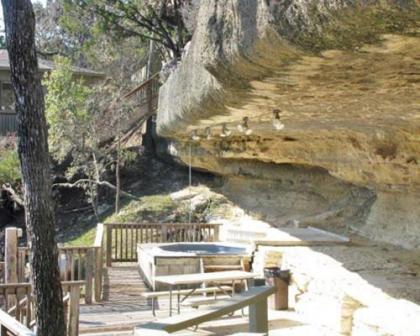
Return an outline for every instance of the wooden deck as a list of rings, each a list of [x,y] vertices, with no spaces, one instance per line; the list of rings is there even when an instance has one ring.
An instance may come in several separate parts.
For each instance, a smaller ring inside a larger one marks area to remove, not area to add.
[[[137,263],[114,263],[112,267],[105,269],[104,280],[104,301],[100,304],[82,305],[80,311],[80,335],[94,334],[110,336],[122,336],[131,335],[135,326],[154,320],[151,310],[151,305],[145,299],[140,296],[141,292],[148,290],[138,272]],[[304,335],[321,336],[329,334],[308,325],[299,320],[295,313],[290,311],[269,311],[269,321],[270,335],[281,336]],[[227,335],[248,330],[248,319],[237,312],[234,316],[223,318],[203,324],[195,331],[188,330],[175,334],[186,336],[205,336]],[[159,299],[158,304],[157,317],[168,317],[168,301]],[[185,307],[181,311],[186,312],[194,309]]]
[[[126,330],[132,330],[134,326],[152,320],[153,318],[150,305],[145,299],[140,296],[141,292],[148,290],[141,278],[138,272],[137,264],[133,263],[125,263],[123,264],[113,264],[113,267],[109,267],[104,270],[103,302],[99,304],[87,305],[82,305],[80,309],[80,333]]]

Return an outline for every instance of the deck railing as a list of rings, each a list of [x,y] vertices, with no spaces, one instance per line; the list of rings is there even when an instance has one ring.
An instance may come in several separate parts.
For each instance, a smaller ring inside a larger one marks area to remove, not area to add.
[[[35,332],[34,332],[27,327],[23,324],[17,321],[11,316],[2,310],[0,308],[0,334],[3,335],[7,336],[11,335],[16,336],[36,336]]]
[[[15,335],[34,336],[37,334],[32,331],[35,325],[34,300],[32,296],[32,288],[30,283],[17,283],[15,284],[0,284],[0,298],[2,302],[2,309],[0,309],[0,315],[1,335]],[[62,281],[64,310],[65,314],[66,332],[66,336],[78,336],[79,314],[80,288],[85,282],[82,281]]]
[[[197,223],[114,223],[106,224],[98,223],[96,230],[96,236],[93,245],[72,247],[59,247],[59,267],[62,281],[80,281],[85,301],[88,305],[94,301],[100,302],[102,298],[103,276],[104,261],[106,266],[111,266],[113,262],[128,262],[137,261],[137,243],[191,242],[202,242],[219,241],[219,224]],[[15,251],[4,264],[0,263],[0,269],[5,269],[3,280],[7,283],[26,283],[29,279],[29,249],[25,247],[17,247],[17,239],[6,242],[6,247],[9,246],[9,251]],[[18,234],[9,234],[10,237],[16,238]],[[6,279],[8,273],[9,280]]]
[[[62,281],[82,281],[82,286],[85,302],[88,304],[92,303],[93,297],[97,303],[101,300],[102,284],[102,244],[99,246],[94,244],[93,246],[61,247],[58,248],[59,257],[58,258],[60,273],[60,277]],[[6,243],[6,247],[11,251],[17,251],[8,255],[3,265],[0,262],[0,272],[3,267],[1,283],[24,283],[29,281],[29,251],[28,247],[17,247],[17,239],[9,239]],[[16,238],[17,234],[6,236]],[[14,228],[9,228],[6,230],[19,230]],[[99,229],[103,224],[98,224]]]
[[[82,281],[83,283],[85,303],[89,304],[92,303],[95,265],[96,265],[95,258],[95,247],[82,246],[80,247],[63,247],[59,248],[59,258],[60,278],[64,281]]]
[[[112,223],[110,224],[104,224],[106,235],[106,265],[111,266],[112,262],[128,262],[137,260],[137,243],[184,242],[219,241],[219,224],[197,223]]]

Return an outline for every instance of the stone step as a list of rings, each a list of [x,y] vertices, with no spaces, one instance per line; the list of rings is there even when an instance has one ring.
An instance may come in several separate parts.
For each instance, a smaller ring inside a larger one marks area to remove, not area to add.
[[[87,336],[131,336],[133,335],[133,331],[107,331],[109,332],[93,333],[83,333],[80,335]]]

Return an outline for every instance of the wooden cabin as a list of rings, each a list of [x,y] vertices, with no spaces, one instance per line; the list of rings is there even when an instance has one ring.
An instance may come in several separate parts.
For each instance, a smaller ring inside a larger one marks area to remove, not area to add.
[[[17,122],[14,104],[14,95],[11,83],[11,79],[9,59],[7,50],[0,50],[0,137],[17,131]],[[104,78],[104,74],[89,69],[72,66],[73,71],[77,77],[83,77],[89,83],[93,83]],[[54,69],[54,62],[41,59],[39,58],[38,63],[40,72],[43,73],[51,71]]]

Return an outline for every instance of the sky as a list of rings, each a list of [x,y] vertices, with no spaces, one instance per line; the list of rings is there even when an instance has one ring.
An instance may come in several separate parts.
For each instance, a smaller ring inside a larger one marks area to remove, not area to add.
[[[3,15],[3,11],[1,3],[0,4],[0,30],[3,31],[4,29]],[[34,3],[42,3],[44,5],[46,4],[46,0],[30,0]]]

